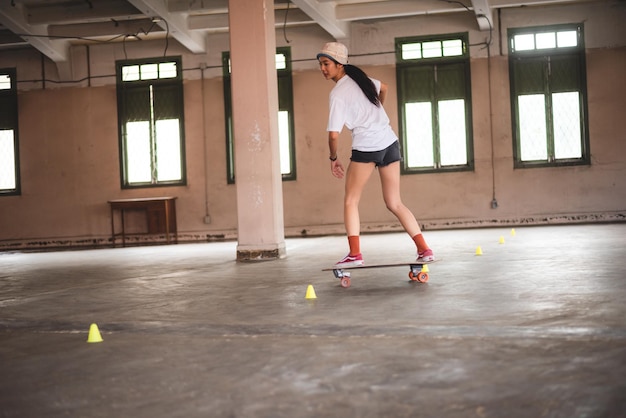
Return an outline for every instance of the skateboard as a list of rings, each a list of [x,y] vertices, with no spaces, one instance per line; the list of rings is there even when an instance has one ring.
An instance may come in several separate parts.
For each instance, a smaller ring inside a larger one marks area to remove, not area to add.
[[[428,281],[429,275],[427,271],[422,271],[424,266],[425,265],[434,263],[441,260],[429,261],[431,262],[417,261],[401,263],[366,265],[343,267],[334,267],[322,269],[322,271],[333,271],[335,278],[339,279],[342,287],[347,288],[351,286],[351,279],[350,281],[351,274],[348,270],[395,267],[400,266],[409,266],[410,270],[408,275],[411,282],[417,282],[424,283]]]

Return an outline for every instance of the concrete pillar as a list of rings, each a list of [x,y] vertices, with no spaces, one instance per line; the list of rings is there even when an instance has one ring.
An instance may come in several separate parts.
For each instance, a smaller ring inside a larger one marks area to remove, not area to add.
[[[241,261],[273,259],[285,257],[282,181],[279,158],[277,74],[275,64],[275,54],[276,50],[273,0],[229,0],[229,15],[232,106],[235,167],[235,177],[237,193],[238,229],[237,259]]]

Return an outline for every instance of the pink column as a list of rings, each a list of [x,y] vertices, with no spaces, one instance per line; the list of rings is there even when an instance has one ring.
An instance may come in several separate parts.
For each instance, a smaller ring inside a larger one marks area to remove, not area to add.
[[[277,112],[278,114],[277,76],[275,62],[276,51],[273,0],[229,0],[229,12],[232,102],[235,167],[235,178],[237,190],[238,236],[237,259],[243,261],[279,258],[285,255],[282,183],[280,169]]]

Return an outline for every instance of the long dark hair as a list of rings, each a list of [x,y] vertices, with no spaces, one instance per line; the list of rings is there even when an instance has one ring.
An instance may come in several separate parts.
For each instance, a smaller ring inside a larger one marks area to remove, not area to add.
[[[348,64],[344,64],[344,69],[347,75],[355,81],[361,89],[370,102],[376,106],[380,106],[380,99],[375,86],[371,79],[367,75],[366,73],[359,68],[353,65]]]

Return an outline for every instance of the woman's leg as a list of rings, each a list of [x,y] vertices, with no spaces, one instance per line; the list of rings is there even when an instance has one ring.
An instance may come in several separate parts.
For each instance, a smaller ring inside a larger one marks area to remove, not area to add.
[[[414,214],[402,203],[400,192],[400,162],[397,161],[386,166],[379,167],[379,172],[384,200],[387,207],[398,219],[405,230],[412,237],[422,233]]]
[[[415,243],[417,250],[419,260],[428,261],[434,261],[435,259],[432,251],[425,241],[418,223],[412,212],[402,203],[400,195],[400,173],[399,166],[400,162],[398,161],[383,167],[379,167],[379,172],[381,180],[383,195],[387,208],[396,216],[406,231],[411,237]]]
[[[351,161],[348,166],[345,185],[344,208],[344,220],[347,236],[360,236],[360,227],[359,204],[362,192],[375,167],[375,163],[363,163]]]

